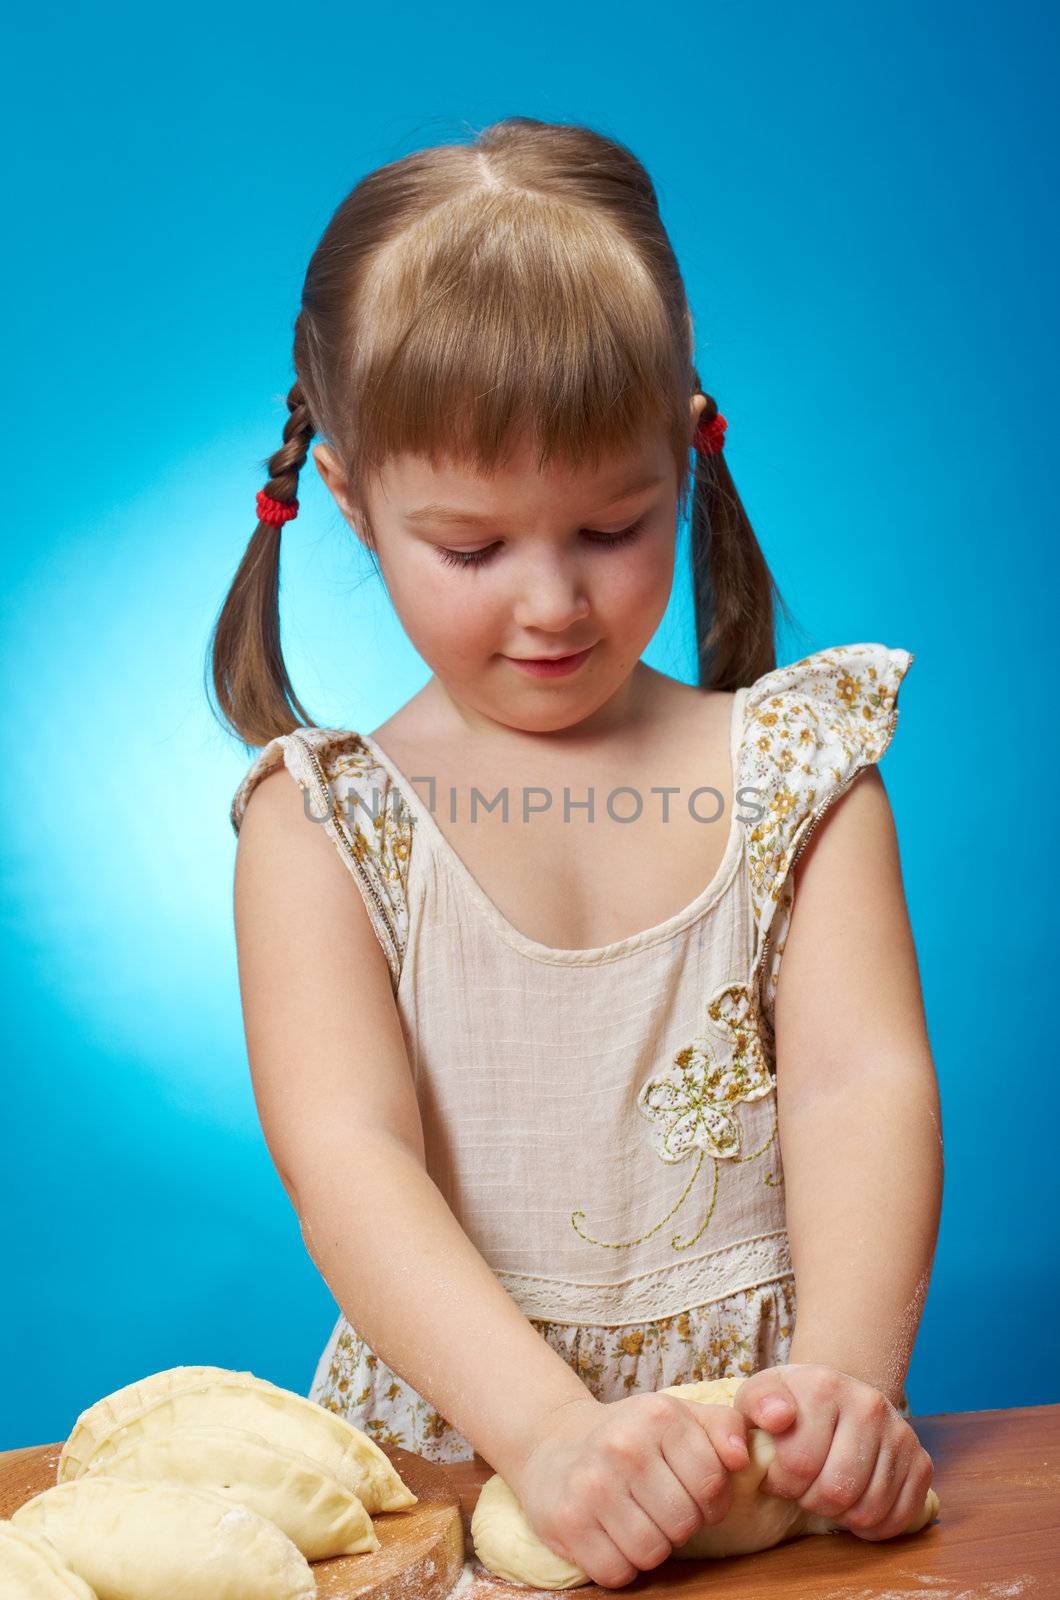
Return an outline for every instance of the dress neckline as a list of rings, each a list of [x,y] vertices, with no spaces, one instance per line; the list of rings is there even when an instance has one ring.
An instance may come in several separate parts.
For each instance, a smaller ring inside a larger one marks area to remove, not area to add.
[[[671,937],[702,917],[722,894],[730,880],[741,851],[742,837],[737,815],[738,752],[743,732],[743,713],[749,686],[743,686],[735,692],[731,709],[729,747],[733,797],[725,849],[720,863],[707,885],[685,907],[651,927],[603,945],[583,948],[553,947],[529,937],[514,926],[478,882],[437,823],[431,810],[421,799],[409,779],[369,733],[359,736],[381,766],[386,770],[414,817],[420,820],[436,856],[501,937],[522,954],[539,961],[575,965],[589,965],[614,960]]]

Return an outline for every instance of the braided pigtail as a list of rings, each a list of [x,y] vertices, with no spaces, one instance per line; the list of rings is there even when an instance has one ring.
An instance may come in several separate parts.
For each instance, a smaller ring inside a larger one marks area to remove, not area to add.
[[[734,484],[722,448],[725,426],[714,399],[709,394],[696,431],[695,468],[691,515],[691,569],[699,685],[729,692],[752,682],[775,667],[775,604],[791,619],[791,615],[771,573]],[[694,392],[702,394],[697,375],[693,372]]]
[[[274,737],[314,723],[294,693],[281,652],[279,611],[280,535],[282,524],[298,513],[297,483],[316,429],[300,383],[296,381],[287,395],[288,416],[280,449],[261,463],[270,476],[257,497],[259,520],[213,628],[209,648],[214,693],[223,715],[248,746],[262,746]]]

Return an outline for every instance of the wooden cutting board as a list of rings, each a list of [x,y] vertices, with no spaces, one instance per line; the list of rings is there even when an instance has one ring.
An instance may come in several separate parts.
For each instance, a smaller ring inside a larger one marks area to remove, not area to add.
[[[700,1562],[669,1560],[614,1592],[591,1584],[570,1592],[581,1600],[635,1592],[638,1600],[686,1600],[702,1595],[704,1600],[902,1600],[1060,1600],[1060,1408],[1059,1404],[912,1418],[912,1425],[935,1463],[934,1484],[941,1500],[940,1519],[920,1533],[874,1544],[845,1533],[806,1537],[755,1555]],[[469,1525],[480,1488],[493,1471],[481,1457],[466,1463],[441,1466],[394,1447],[381,1447],[420,1500],[405,1511],[373,1516],[382,1551],[312,1563],[321,1600],[467,1600],[511,1600],[552,1591],[529,1591],[492,1577],[473,1556]],[[0,1453],[0,1516],[7,1517],[31,1496],[54,1483],[61,1443]]]
[[[374,1514],[371,1520],[382,1550],[311,1563],[321,1600],[442,1600],[460,1580],[465,1562],[465,1531],[460,1495],[447,1476],[452,1470],[399,1448],[383,1447],[403,1480],[418,1497],[417,1504],[397,1512]],[[30,1497],[55,1484],[62,1442],[0,1454],[0,1517],[7,1518]],[[512,1586],[501,1584],[510,1600]],[[467,1550],[472,1549],[468,1531]]]

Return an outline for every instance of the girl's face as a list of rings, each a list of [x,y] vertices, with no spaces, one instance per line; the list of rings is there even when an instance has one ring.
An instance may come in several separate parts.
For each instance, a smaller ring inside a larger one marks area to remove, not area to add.
[[[425,458],[409,455],[389,461],[366,505],[381,572],[398,616],[418,652],[435,674],[436,687],[468,728],[491,723],[529,732],[601,730],[627,707],[634,669],[666,610],[672,588],[676,535],[676,476],[670,448],[661,434],[630,455],[605,462],[598,471],[557,467],[538,473],[528,441],[494,477],[479,479],[457,465],[433,471]],[[321,444],[312,450],[319,470],[355,533],[358,519],[332,450]],[[515,664],[519,660],[570,655],[588,651],[567,674],[542,676]],[[693,398],[689,440],[705,401],[701,395]]]

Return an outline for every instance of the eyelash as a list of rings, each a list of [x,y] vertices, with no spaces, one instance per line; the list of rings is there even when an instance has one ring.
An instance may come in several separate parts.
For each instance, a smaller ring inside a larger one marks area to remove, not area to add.
[[[465,568],[482,567],[490,561],[497,546],[492,545],[479,552],[457,552],[441,547],[437,548],[440,558],[447,564]],[[643,517],[629,527],[614,534],[594,534],[591,542],[604,548],[611,548],[629,541],[638,535],[647,519]]]

